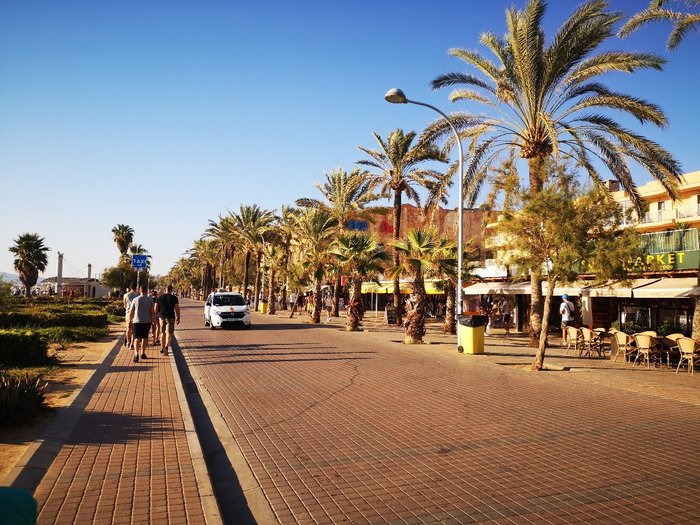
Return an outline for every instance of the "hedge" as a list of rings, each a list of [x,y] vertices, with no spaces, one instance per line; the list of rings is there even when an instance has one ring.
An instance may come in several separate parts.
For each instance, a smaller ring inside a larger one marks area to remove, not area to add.
[[[35,311],[20,311],[0,312],[0,328],[39,327],[76,327],[80,326],[100,328],[106,328],[109,323],[107,313],[87,311],[67,312]]]
[[[48,355],[48,343],[38,332],[29,330],[0,330],[0,367],[33,366],[39,366],[44,365],[50,362]]]

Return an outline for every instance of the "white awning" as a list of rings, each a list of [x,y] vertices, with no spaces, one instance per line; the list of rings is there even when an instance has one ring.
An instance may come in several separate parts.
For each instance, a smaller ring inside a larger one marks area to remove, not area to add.
[[[513,293],[505,291],[511,283],[503,282],[479,282],[470,285],[463,288],[463,295],[480,295]]]
[[[700,294],[700,290],[697,285],[697,277],[685,277],[683,278],[664,278],[633,290],[634,298],[682,298]]]
[[[647,286],[660,280],[661,279],[636,279],[630,280],[629,284],[625,286],[616,281],[609,284],[590,288],[589,291],[591,297],[614,297],[625,298],[640,297],[637,293],[639,288]]]
[[[531,294],[531,284],[528,280],[527,282],[522,282],[509,284],[505,289],[503,293],[508,294]]]

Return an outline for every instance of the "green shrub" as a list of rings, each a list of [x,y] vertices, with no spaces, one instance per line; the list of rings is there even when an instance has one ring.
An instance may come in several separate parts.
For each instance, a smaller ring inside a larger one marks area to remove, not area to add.
[[[9,425],[25,423],[33,419],[44,406],[47,383],[42,380],[41,376],[37,377],[26,374],[16,376],[2,372],[0,376],[0,425]]]
[[[41,328],[36,330],[47,343],[57,343],[63,345],[77,342],[96,341],[100,338],[109,334],[106,328],[83,327],[72,327],[56,326],[58,327]]]
[[[88,326],[86,327],[106,328],[109,323],[107,314],[101,312],[79,311],[47,311],[43,309],[34,308],[21,311],[16,311],[0,312],[0,328],[25,327],[53,327],[58,326],[67,327]]]
[[[48,356],[48,344],[37,331],[25,330],[0,330],[0,367],[27,366],[41,366],[53,362]]]
[[[125,317],[126,313],[125,307],[124,307],[122,302],[112,302],[104,307],[104,310],[108,315]]]

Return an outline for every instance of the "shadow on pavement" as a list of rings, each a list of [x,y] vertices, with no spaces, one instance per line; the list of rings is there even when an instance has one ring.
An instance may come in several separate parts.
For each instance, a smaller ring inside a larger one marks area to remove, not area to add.
[[[339,361],[362,360],[372,359],[369,357],[333,357],[325,358],[321,357],[319,358],[301,358],[279,359],[223,359],[219,360],[215,359],[209,360],[197,360],[196,363],[198,366],[203,365],[240,364],[271,363],[291,363],[304,362]]]
[[[172,343],[173,354],[176,360],[176,364],[187,399],[213,488],[224,523],[234,523],[240,525],[254,525],[256,522],[251,512],[233,467],[219,438],[193,378],[176,339]]]

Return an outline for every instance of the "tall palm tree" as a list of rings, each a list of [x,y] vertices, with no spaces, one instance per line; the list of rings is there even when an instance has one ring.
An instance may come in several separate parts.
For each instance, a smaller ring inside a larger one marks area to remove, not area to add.
[[[424,281],[426,277],[438,275],[443,271],[448,260],[454,251],[454,243],[444,238],[440,238],[435,227],[424,228],[410,229],[404,240],[394,241],[393,246],[402,255],[401,264],[387,270],[387,275],[391,277],[410,276],[413,280],[413,292],[410,297],[409,306],[406,316],[405,344],[423,343],[422,339],[425,334],[425,313],[427,298]],[[452,265],[456,264],[455,260],[451,258]]]
[[[192,247],[187,252],[191,259],[195,260],[201,271],[201,282],[198,284],[205,299],[214,288],[216,280],[216,266],[218,259],[218,250],[214,241],[210,239],[199,239],[194,242]]]
[[[336,234],[337,220],[326,208],[302,208],[294,218],[297,226],[294,239],[297,244],[302,262],[309,275],[313,276],[314,282],[314,306],[312,318],[314,324],[319,324],[321,316],[321,286],[329,260],[331,244]]]
[[[481,42],[495,55],[495,62],[472,50],[454,49],[449,51],[481,74],[454,72],[438,76],[432,83],[434,90],[459,85],[450,95],[451,102],[468,101],[483,105],[491,114],[481,116],[465,113],[452,114],[452,121],[459,127],[462,137],[470,140],[470,157],[464,177],[468,205],[473,205],[491,165],[498,162],[500,155],[514,149],[527,162],[530,192],[540,192],[547,178],[545,160],[561,155],[575,159],[595,183],[603,183],[596,163],[602,164],[629,194],[639,211],[643,206],[627,162],[633,161],[645,169],[662,184],[672,198],[677,197],[677,187],[681,177],[680,165],[669,152],[653,141],[624,127],[605,113],[614,110],[662,128],[667,125],[667,118],[659,107],[644,100],[611,90],[595,78],[613,71],[634,72],[641,69],[662,69],[663,59],[653,54],[607,50],[594,53],[615,34],[614,25],[623,18],[620,13],[607,11],[606,0],[593,0],[577,8],[559,29],[553,39],[545,39],[542,23],[546,5],[543,0],[530,0],[522,12],[511,7],[506,13],[508,32],[502,40],[492,33],[482,33]],[[531,274],[531,307],[530,346],[537,346],[542,318],[542,276],[538,271]],[[427,127],[422,139],[450,139],[452,133],[442,120]]]
[[[673,23],[673,28],[667,40],[667,49],[672,50],[676,49],[688,32],[695,30],[700,22],[700,13],[680,12],[663,7],[670,2],[666,0],[652,0],[646,9],[634,15],[631,19],[627,21],[619,31],[620,37],[625,37],[640,28],[652,22],[664,21]],[[700,0],[684,0],[683,2],[687,8],[700,8]],[[674,0],[674,3],[681,3],[680,1]]]
[[[288,288],[292,274],[290,261],[291,255],[291,242],[295,225],[294,216],[297,212],[296,208],[282,204],[280,216],[277,219],[277,225],[276,232],[283,254],[282,272],[284,276],[281,293],[282,299],[281,309],[285,310],[287,304]]]
[[[110,230],[113,234],[115,242],[120,253],[121,258],[125,259],[127,254],[128,248],[132,244],[134,236],[134,230],[130,226],[123,224],[118,224]]]
[[[25,285],[25,294],[28,298],[31,294],[31,289],[37,282],[39,273],[44,271],[48,263],[48,258],[46,252],[50,251],[50,248],[44,245],[44,238],[34,233],[27,233],[17,236],[19,237],[12,242],[16,243],[8,249],[14,256],[14,268],[18,272],[20,281]]]
[[[345,232],[337,239],[330,253],[338,258],[342,269],[347,272],[352,289],[347,310],[347,316],[346,331],[358,331],[363,314],[363,307],[361,295],[362,282],[369,278],[375,279],[377,274],[381,272],[385,261],[389,260],[389,256],[379,243],[375,235],[367,232]]]
[[[204,237],[213,239],[217,247],[219,255],[219,286],[223,287],[225,283],[224,281],[227,263],[231,272],[233,269],[233,263],[237,242],[241,233],[237,230],[234,218],[229,211],[229,215],[223,217],[219,214],[218,221],[209,220],[209,227],[205,230]]]
[[[358,161],[358,164],[372,168],[377,171],[370,173],[370,181],[378,187],[382,197],[393,197],[393,238],[396,242],[400,237],[402,198],[404,194],[411,200],[420,206],[420,198],[416,187],[430,188],[443,179],[443,175],[434,170],[421,167],[428,161],[446,162],[445,153],[430,143],[423,141],[414,142],[416,136],[415,132],[404,133],[400,128],[391,132],[385,141],[376,133],[372,133],[381,149],[375,150],[359,147],[369,158]],[[398,277],[394,281],[394,306],[396,310],[397,327],[402,325],[401,297]],[[395,250],[394,261],[396,266],[400,265],[399,252]]]
[[[233,214],[234,223],[240,235],[240,239],[246,251],[243,282],[243,293],[247,295],[249,280],[250,262],[253,255],[256,257],[256,277],[254,285],[254,307],[256,311],[258,307],[260,284],[260,266],[261,254],[263,247],[262,237],[272,226],[275,219],[274,213],[268,210],[264,210],[255,205],[241,205],[239,214]]]
[[[325,199],[325,202],[310,198],[303,198],[296,201],[296,206],[307,207],[326,207],[331,214],[336,218],[340,232],[346,228],[348,223],[352,219],[359,219],[365,217],[365,207],[379,197],[372,191],[376,181],[370,178],[366,171],[362,171],[358,168],[353,169],[349,174],[343,169],[339,167],[325,174],[326,182],[322,184],[315,184]],[[342,286],[340,272],[336,272],[334,299],[331,316],[338,317],[340,295]]]

